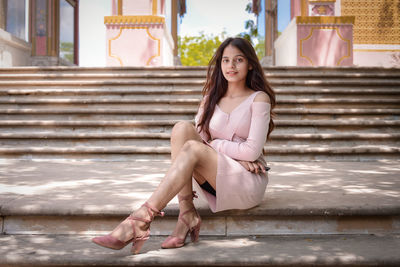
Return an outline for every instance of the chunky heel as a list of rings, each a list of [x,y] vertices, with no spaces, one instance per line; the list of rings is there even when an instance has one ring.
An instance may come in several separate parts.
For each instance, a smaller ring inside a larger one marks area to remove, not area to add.
[[[176,236],[172,235],[171,235],[162,243],[161,247],[165,249],[170,248],[178,248],[184,246],[187,235],[190,233],[192,242],[197,242],[199,238],[200,227],[201,225],[201,220],[200,216],[194,206],[192,201],[193,207],[188,210],[184,212],[179,214],[178,220],[181,220],[188,228],[188,230],[184,238],[180,238]],[[190,227],[189,223],[182,217],[189,212],[195,212],[198,218],[199,218],[199,222],[194,227]],[[197,198],[196,192],[194,190],[193,193],[190,195],[182,197],[178,196],[178,198],[179,202],[186,201],[191,201],[196,197]]]
[[[190,234],[191,236],[191,241],[194,242],[198,242],[199,238],[199,235],[201,222],[199,222],[199,224],[192,230]]]
[[[146,239],[135,240],[137,241],[133,242],[131,250],[132,254],[139,254],[141,249],[143,245],[149,238],[144,238]]]

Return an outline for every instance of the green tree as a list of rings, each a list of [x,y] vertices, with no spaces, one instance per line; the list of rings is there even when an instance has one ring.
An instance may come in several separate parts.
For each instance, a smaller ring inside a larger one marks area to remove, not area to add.
[[[265,56],[265,42],[264,38],[260,37],[258,33],[258,28],[256,23],[252,20],[247,20],[245,23],[245,27],[246,31],[239,34],[238,35],[238,36],[246,39],[252,43],[255,49],[257,55],[260,60]],[[251,13],[252,13],[252,2],[249,2],[246,7],[246,12]]]
[[[61,42],[60,45],[60,56],[65,59],[72,63],[74,62],[74,58],[73,51],[74,50],[73,43],[69,42]]]
[[[237,35],[239,36],[246,39],[252,43],[253,43],[253,39],[258,37],[258,31],[257,24],[252,20],[249,20],[245,21],[245,28],[247,31],[248,32],[243,32]],[[249,2],[246,6],[246,12],[248,13],[252,13],[252,2]]]
[[[182,65],[187,66],[206,66],[209,62],[216,50],[225,38],[225,32],[221,33],[222,34],[216,36],[212,35],[205,35],[202,31],[199,36],[190,36],[178,37],[178,47],[181,61]]]
[[[260,60],[265,56],[265,39],[263,37],[259,37],[258,40],[258,42],[254,47],[257,55]]]

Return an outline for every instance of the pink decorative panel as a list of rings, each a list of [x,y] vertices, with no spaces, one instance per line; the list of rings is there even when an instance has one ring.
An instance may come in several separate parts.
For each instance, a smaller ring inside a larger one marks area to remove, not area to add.
[[[163,26],[151,25],[119,26],[111,26],[107,25],[107,41],[108,39],[107,48],[107,66],[158,66],[162,65],[161,52],[161,43],[163,35]]]
[[[353,45],[352,40],[352,25],[297,25],[297,40],[298,44],[297,63],[298,66],[353,66],[353,53],[352,49]]]
[[[36,38],[35,49],[36,47],[35,54],[38,56],[46,56],[47,54],[47,37],[45,36],[37,36]]]
[[[334,3],[329,3],[331,4],[311,4],[310,6],[311,12],[311,16],[333,16],[335,15],[334,10],[335,10],[334,5]]]

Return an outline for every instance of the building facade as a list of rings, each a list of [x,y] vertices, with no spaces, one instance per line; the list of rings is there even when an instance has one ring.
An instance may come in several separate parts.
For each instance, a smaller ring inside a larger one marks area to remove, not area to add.
[[[400,67],[400,0],[291,0],[291,22],[277,39],[274,44],[275,49],[276,65],[281,66],[367,66]]]
[[[400,67],[400,0],[292,0],[289,8],[291,12],[291,21],[284,31],[279,35],[277,31],[277,12],[278,0],[252,0],[254,12],[264,16],[259,22],[265,24],[265,57],[261,62],[267,66],[367,66]],[[79,0],[0,0],[0,67],[24,66],[37,65],[41,66],[58,65],[79,65]],[[113,13],[103,19],[106,30],[106,50],[105,54],[107,66],[170,66],[179,64],[177,44],[178,26],[177,17],[185,13],[186,0],[110,0]],[[170,26],[166,26],[166,20],[171,20]]]
[[[40,66],[65,65],[78,65],[79,41],[78,34],[79,24],[78,20],[79,8],[79,0],[0,0],[0,67],[25,66],[35,65]]]

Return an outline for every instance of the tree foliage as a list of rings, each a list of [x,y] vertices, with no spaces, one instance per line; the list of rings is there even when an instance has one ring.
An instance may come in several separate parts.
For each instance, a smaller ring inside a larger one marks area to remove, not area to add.
[[[60,57],[61,57],[67,60],[72,63],[74,62],[74,56],[73,52],[74,48],[73,43],[69,42],[61,42],[60,45]]]
[[[178,47],[182,65],[187,66],[203,66],[208,65],[209,61],[219,46],[226,37],[226,31],[217,36],[211,35],[207,35],[202,32],[199,36],[192,36],[178,37]],[[237,36],[247,39],[254,45],[257,55],[260,60],[265,56],[265,42],[264,38],[259,36],[257,24],[252,20],[248,20],[244,22],[246,31],[238,34]],[[252,2],[249,2],[246,7],[246,12],[251,13],[252,11]]]
[[[258,28],[256,23],[252,20],[249,20],[245,21],[245,28],[247,31],[248,32],[243,32],[238,35],[239,36],[246,39],[252,43],[253,45],[253,39],[258,37]],[[249,2],[246,7],[246,12],[251,13],[252,11],[252,2]]]
[[[225,38],[225,33],[221,33],[221,34],[217,36],[211,35],[206,35],[202,32],[199,36],[190,36],[178,37],[178,47],[181,61],[182,65],[187,66],[206,66],[209,62],[216,50]]]

